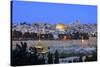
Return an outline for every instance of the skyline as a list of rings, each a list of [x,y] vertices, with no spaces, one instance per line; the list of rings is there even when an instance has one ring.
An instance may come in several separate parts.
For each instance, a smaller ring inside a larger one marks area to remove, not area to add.
[[[84,5],[68,4],[52,3],[37,2],[33,2],[17,1],[13,1],[11,2],[12,4],[12,23],[15,23],[26,22],[30,24],[34,22],[41,22],[45,23],[44,22],[52,24],[63,23],[63,24],[67,24],[75,22],[77,20],[79,20],[82,24],[91,23],[97,23],[97,8],[96,6]]]

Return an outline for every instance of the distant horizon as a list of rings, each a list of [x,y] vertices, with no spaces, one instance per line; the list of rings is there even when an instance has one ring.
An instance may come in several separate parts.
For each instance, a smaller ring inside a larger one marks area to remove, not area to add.
[[[25,22],[29,24],[36,23],[44,23],[55,24],[59,23],[66,24],[71,24],[77,21],[78,20],[79,20],[81,24],[97,24],[97,6],[84,5],[68,4],[51,3],[37,2],[33,2],[17,1],[11,1],[13,9],[12,7],[12,16],[11,20],[12,18],[11,22],[14,24],[19,24],[23,22]]]
[[[51,25],[56,24],[76,24],[74,23],[58,23],[60,22],[56,23],[52,23],[54,24],[50,23],[44,22],[35,22],[31,23],[25,22],[20,22],[18,23],[11,23],[14,24],[22,24],[20,23],[32,24],[34,23],[41,24],[41,23],[48,24],[53,24]],[[96,23],[79,23],[82,24],[98,24]]]

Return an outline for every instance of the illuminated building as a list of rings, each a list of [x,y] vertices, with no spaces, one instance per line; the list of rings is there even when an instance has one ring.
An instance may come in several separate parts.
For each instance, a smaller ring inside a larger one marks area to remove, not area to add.
[[[56,24],[56,29],[60,31],[64,31],[65,27],[64,24]]]

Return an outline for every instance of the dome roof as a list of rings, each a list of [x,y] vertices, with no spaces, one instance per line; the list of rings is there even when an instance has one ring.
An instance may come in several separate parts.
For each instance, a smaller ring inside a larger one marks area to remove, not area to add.
[[[40,42],[39,42],[34,46],[37,48],[44,48],[43,44]]]
[[[56,24],[56,29],[63,30],[64,30],[65,27],[64,24]]]

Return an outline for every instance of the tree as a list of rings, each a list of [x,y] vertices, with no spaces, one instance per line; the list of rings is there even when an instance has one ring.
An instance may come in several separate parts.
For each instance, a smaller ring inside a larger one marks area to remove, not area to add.
[[[53,64],[53,56],[49,51],[48,56],[48,64]]]
[[[18,38],[22,37],[22,32],[14,30],[13,32],[12,30],[12,38]]]
[[[55,64],[59,63],[59,54],[57,50],[56,50],[55,54],[55,58],[54,63],[57,63]]]
[[[22,45],[16,44],[16,49],[14,50],[12,50],[11,57],[11,65],[15,66],[14,65],[16,66],[17,64],[17,66],[22,65],[24,65],[26,62],[27,58],[25,57],[27,57],[27,53],[26,49],[27,47],[27,43],[25,43],[21,42],[20,44]]]
[[[73,35],[73,39],[80,39],[80,33],[78,32],[73,33],[74,37]]]
[[[23,35],[23,38],[31,38],[31,34],[29,32],[25,32]]]
[[[39,37],[37,33],[31,33],[31,38],[33,38],[35,40],[39,39]]]

